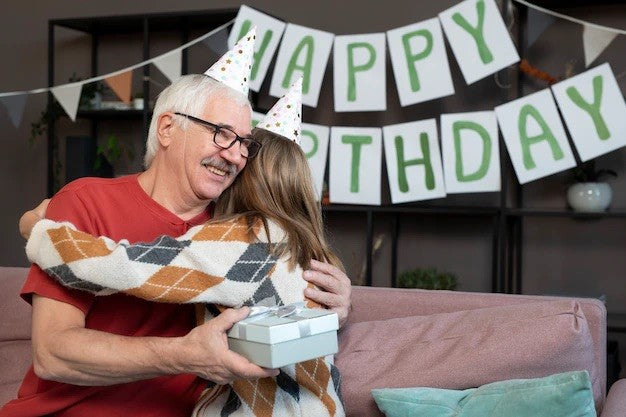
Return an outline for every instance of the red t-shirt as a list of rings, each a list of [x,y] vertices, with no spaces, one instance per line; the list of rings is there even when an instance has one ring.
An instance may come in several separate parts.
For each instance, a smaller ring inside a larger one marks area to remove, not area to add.
[[[18,398],[6,404],[0,411],[0,417],[17,416],[21,417],[51,415],[66,417],[131,416],[175,416],[188,417],[204,385],[200,379],[192,375],[165,376],[152,379],[104,387],[85,387],[44,380],[35,375],[31,365],[18,392]],[[208,210],[190,221],[184,221],[151,199],[140,186],[136,175],[113,179],[83,178],[68,184],[51,200],[46,215],[49,219],[70,221],[79,229],[95,235],[105,235],[117,240],[124,238],[131,242],[150,241],[163,234],[174,236],[182,235],[191,227],[209,220]],[[155,303],[120,294],[103,297],[63,287],[37,267],[33,265],[20,295],[30,303],[33,293],[70,304],[82,310],[86,316],[86,327],[109,333],[130,336],[154,336],[169,337],[185,335],[195,324],[194,308],[190,305]]]

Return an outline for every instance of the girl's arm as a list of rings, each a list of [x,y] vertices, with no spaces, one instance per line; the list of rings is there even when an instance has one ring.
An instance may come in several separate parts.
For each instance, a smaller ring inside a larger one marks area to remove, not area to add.
[[[228,306],[240,306],[253,295],[263,277],[275,266],[277,259],[272,255],[268,244],[258,242],[263,223],[259,221],[252,226],[252,232],[244,217],[223,222],[216,222],[194,227],[178,238],[160,236],[152,242],[131,244],[125,240],[116,242],[106,237],[96,237],[77,230],[71,223],[60,223],[44,219],[36,223],[26,246],[27,257],[64,285],[102,295],[111,293],[111,289],[152,301],[181,303],[190,302],[217,303]]]
[[[19,226],[20,234],[26,239],[28,239],[33,228],[36,223],[37,222],[45,217],[45,215],[50,199],[44,199],[38,206],[33,209],[26,212],[22,215],[19,221]]]

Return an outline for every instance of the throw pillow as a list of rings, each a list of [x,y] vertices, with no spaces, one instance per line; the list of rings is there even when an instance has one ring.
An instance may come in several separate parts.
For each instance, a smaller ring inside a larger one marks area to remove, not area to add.
[[[459,391],[433,388],[411,388],[377,389],[372,390],[372,394],[379,408],[389,417],[412,416],[447,417],[580,417],[596,417],[590,380],[587,371],[574,371],[536,379],[508,380],[487,384],[477,388]]]

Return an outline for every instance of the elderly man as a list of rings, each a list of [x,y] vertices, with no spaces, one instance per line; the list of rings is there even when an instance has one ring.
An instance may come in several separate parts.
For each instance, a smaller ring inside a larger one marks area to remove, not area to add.
[[[0,416],[31,416],[53,414],[60,416],[188,416],[205,384],[199,377],[220,384],[239,378],[256,378],[276,375],[278,371],[262,369],[227,349],[226,332],[233,323],[247,316],[247,309],[228,310],[206,324],[194,328],[194,314],[191,306],[152,303],[120,294],[97,298],[85,293],[64,288],[34,266],[22,291],[22,296],[33,303],[33,365],[24,379],[18,398],[5,406]],[[229,186],[255,152],[256,142],[250,139],[251,109],[244,95],[204,75],[184,76],[161,93],[156,105],[147,143],[146,162],[147,170],[140,174],[114,179],[80,179],[68,185],[52,199],[46,214],[48,218],[71,221],[80,229],[92,234],[133,241],[149,241],[162,234],[179,235],[210,218],[209,204]],[[338,270],[324,263],[315,263],[314,270],[305,272],[305,278],[327,291],[308,290],[306,295],[337,311],[342,322],[347,319],[350,291],[348,278]],[[217,125],[212,129],[179,116],[175,112],[188,114]],[[215,143],[214,128],[221,129],[233,140],[229,143]]]

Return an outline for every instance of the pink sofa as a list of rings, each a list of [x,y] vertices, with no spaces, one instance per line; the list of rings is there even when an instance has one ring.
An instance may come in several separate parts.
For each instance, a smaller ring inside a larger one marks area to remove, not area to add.
[[[587,369],[591,377],[596,405],[601,417],[626,417],[626,380],[617,381],[606,398],[606,311],[600,301],[589,299],[570,299],[492,294],[353,287],[353,310],[349,323],[340,333],[340,351],[335,360],[342,373],[342,391],[348,414],[352,416],[380,415],[369,393],[370,388],[406,386],[436,386],[461,389],[501,379],[536,377],[577,369]],[[0,267],[0,377],[0,405],[14,397],[30,361],[30,307],[19,298],[18,294],[27,272],[26,268]]]

